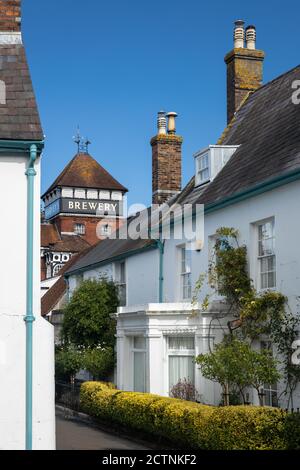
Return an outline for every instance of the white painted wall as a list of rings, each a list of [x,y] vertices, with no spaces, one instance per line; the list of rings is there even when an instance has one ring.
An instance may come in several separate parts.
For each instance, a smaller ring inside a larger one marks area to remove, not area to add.
[[[126,265],[127,300],[127,305],[134,305],[147,302],[158,301],[159,293],[159,255],[158,250],[151,250],[144,253],[128,257],[125,261]],[[117,282],[116,267],[117,262],[93,268],[83,273],[83,280],[93,279],[97,280],[102,277],[106,277]],[[76,288],[79,286],[78,276],[74,275],[69,277],[69,289],[71,297]]]
[[[206,271],[210,257],[209,252],[208,239],[215,234],[217,229],[223,226],[237,228],[240,233],[240,243],[247,245],[250,264],[250,276],[255,282],[257,277],[256,239],[252,224],[271,217],[275,218],[276,269],[277,273],[277,289],[288,297],[290,305],[294,312],[297,312],[298,297],[300,293],[300,251],[298,247],[300,231],[300,220],[298,216],[300,207],[300,182],[297,181],[212,213],[205,216],[205,242],[204,249],[199,253],[194,251],[192,255],[192,275],[194,286],[200,274]],[[176,253],[176,247],[186,241],[171,240],[166,242],[165,251],[164,295],[166,301],[171,302],[180,300],[179,284],[180,280],[179,262]],[[203,288],[202,298],[207,294],[208,290]]]
[[[0,373],[2,378],[0,393],[0,449],[15,450],[21,450],[25,448],[25,328],[24,317],[26,313],[26,261],[27,197],[27,179],[25,175],[28,158],[20,156],[13,157],[0,155],[0,182],[1,218],[3,225],[0,236],[2,268],[0,272],[0,284],[1,288],[0,303]],[[35,166],[38,174],[35,180],[35,219],[34,242],[34,312],[36,320],[33,326],[34,330],[33,409],[33,449],[55,449],[54,380],[54,342],[53,327],[40,316],[40,161]]]

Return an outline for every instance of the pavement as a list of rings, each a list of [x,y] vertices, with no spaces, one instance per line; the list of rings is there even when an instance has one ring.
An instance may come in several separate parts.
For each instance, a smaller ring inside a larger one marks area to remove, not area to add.
[[[136,443],[130,439],[127,439],[105,432],[87,424],[57,416],[56,420],[57,450],[149,450],[148,448]]]

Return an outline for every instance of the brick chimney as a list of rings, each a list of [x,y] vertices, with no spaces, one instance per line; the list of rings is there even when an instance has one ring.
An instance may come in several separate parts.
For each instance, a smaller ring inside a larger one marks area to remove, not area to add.
[[[234,37],[234,49],[225,56],[225,62],[227,66],[227,122],[230,123],[235,113],[249,93],[254,91],[261,86],[263,78],[263,63],[265,55],[263,51],[256,49],[256,30],[254,26],[249,26],[244,30],[245,21],[239,20],[235,22]],[[246,36],[246,45],[245,43]]]
[[[21,0],[0,0],[0,32],[21,32]]]
[[[158,115],[158,134],[151,139],[152,153],[152,186],[153,190],[152,203],[161,205],[181,191],[182,177],[182,145],[183,141],[182,137],[176,135],[176,120],[177,114],[172,112],[167,114],[161,111]]]

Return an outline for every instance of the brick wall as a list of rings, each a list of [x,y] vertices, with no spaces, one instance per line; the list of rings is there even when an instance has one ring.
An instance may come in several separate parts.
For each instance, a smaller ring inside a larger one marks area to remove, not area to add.
[[[107,224],[111,226],[113,231],[117,229],[120,225],[122,223],[123,219],[108,218],[102,219],[91,217],[59,216],[55,219],[55,223],[60,233],[64,232],[69,233],[73,233],[75,224],[85,224],[86,234],[81,237],[92,245],[96,244],[100,239],[104,239],[105,237],[98,238],[97,233],[97,227],[99,223]]]
[[[21,28],[21,0],[0,0],[0,31],[5,32],[20,32]]]
[[[182,137],[175,135],[158,135],[151,140],[152,152],[152,174],[153,204],[161,204],[167,201],[173,195],[177,193],[181,190],[182,180]]]
[[[227,65],[227,119],[228,123],[231,121],[235,113],[249,93],[254,91],[262,85],[263,75],[263,64],[265,53],[259,50],[235,49],[225,57],[225,62]]]

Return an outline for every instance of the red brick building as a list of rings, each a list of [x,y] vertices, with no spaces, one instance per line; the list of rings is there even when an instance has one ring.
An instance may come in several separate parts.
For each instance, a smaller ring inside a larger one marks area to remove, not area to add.
[[[41,226],[41,280],[45,281],[57,277],[60,271],[73,255],[81,252],[89,247],[106,238],[119,227],[122,220],[124,209],[124,199],[127,189],[114,178],[93,158],[86,151],[81,149],[69,163],[41,198],[44,204],[44,219]]]

